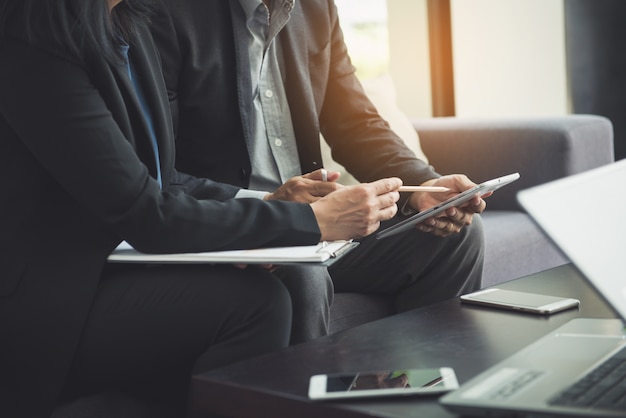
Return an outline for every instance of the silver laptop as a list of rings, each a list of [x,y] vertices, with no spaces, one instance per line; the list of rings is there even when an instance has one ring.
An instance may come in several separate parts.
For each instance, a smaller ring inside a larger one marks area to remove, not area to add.
[[[626,318],[626,159],[615,163],[519,192],[517,200],[543,230],[568,257],[589,282],[623,319],[600,319],[582,318],[573,320],[462,385],[461,388],[442,397],[439,402],[446,408],[459,414],[472,416],[541,417],[559,416],[568,417],[626,417],[626,396],[617,394],[621,384],[626,394],[626,380],[609,382],[603,385],[613,391],[603,396],[599,387],[588,382],[600,375],[595,369],[614,370],[620,357],[626,358],[626,335],[623,322]],[[621,368],[626,369],[625,359]],[[601,396],[617,399],[606,399]]]

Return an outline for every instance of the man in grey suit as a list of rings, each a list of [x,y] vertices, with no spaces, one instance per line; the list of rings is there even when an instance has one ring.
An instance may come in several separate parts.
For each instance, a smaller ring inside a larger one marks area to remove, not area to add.
[[[333,0],[161,0],[162,4],[152,22],[152,31],[161,53],[164,73],[177,134],[177,170],[240,187],[234,197],[252,197],[310,202],[338,188],[338,173],[330,172],[323,179],[319,136],[321,132],[332,149],[333,157],[361,182],[391,176],[400,177],[406,185],[444,185],[456,193],[475,185],[463,174],[442,176],[426,163],[418,159],[380,116],[365,94],[356,77],[344,42]],[[444,216],[428,220],[413,231],[379,241],[374,237],[362,239],[358,248],[325,271],[283,272],[294,302],[293,343],[328,333],[328,311],[333,291],[389,295],[398,312],[459,295],[479,288],[482,274],[484,238],[480,217],[473,215],[484,210],[485,202],[477,196],[468,206],[450,209]],[[401,210],[391,224],[449,197],[451,193],[416,193],[404,193],[399,203]]]

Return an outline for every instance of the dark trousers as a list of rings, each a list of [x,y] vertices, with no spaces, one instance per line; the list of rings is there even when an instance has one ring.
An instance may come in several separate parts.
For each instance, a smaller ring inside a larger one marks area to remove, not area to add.
[[[481,217],[475,215],[472,225],[463,229],[460,233],[443,238],[415,230],[378,240],[372,235],[360,240],[360,245],[336,262],[329,268],[305,265],[280,267],[275,271],[289,290],[293,304],[293,319],[291,344],[303,342],[328,334],[330,311],[334,292],[352,292],[387,296],[398,313],[404,311],[458,296],[480,288],[484,261],[484,233]],[[383,223],[382,229],[405,218],[399,216],[393,220]]]
[[[249,267],[243,270],[231,266],[173,265],[151,266],[111,265],[106,268],[95,300],[76,353],[63,396],[65,400],[98,392],[121,391],[137,397],[151,398],[178,411],[184,410],[191,375],[243,359],[263,354],[288,345],[291,323],[291,302],[287,290],[275,276],[257,267]]]
[[[373,235],[361,239],[358,247],[329,267],[336,292],[352,292],[385,295],[390,296],[397,313],[454,297],[480,288],[484,262],[484,249],[485,245],[482,221],[479,216],[474,216],[472,224],[459,232],[444,238],[417,231],[409,231],[379,240]],[[381,229],[401,220],[399,216],[395,219],[382,224]]]
[[[312,265],[291,265],[279,266],[274,272],[281,280],[289,292],[292,302],[293,311],[290,344],[295,344],[308,341],[328,334],[330,323],[330,309],[334,296],[333,283],[327,268],[323,266],[313,266]]]

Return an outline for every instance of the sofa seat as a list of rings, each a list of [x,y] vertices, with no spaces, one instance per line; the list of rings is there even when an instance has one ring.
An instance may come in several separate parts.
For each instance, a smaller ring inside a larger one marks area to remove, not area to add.
[[[567,263],[568,259],[561,252],[525,213],[513,211],[501,211],[495,210],[483,215],[483,222],[485,226],[486,242],[485,266],[482,283],[482,287],[489,287],[510,280],[528,275]],[[510,246],[512,242],[516,242],[514,246]]]

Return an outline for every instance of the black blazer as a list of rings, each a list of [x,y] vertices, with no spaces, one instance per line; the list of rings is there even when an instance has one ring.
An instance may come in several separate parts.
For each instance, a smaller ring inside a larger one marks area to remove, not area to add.
[[[248,62],[237,62],[232,23],[232,16],[243,13],[239,0],[162,0],[161,9],[150,27],[162,57],[165,78],[177,130],[177,168],[188,173],[243,187],[249,184],[250,166],[245,138],[251,134],[247,129],[247,121],[252,103]],[[430,166],[419,160],[391,130],[365,95],[356,77],[345,46],[333,0],[297,0],[290,20],[278,37],[284,52],[286,88],[303,174],[321,167],[320,130],[332,149],[333,157],[361,181],[370,181],[389,176],[399,176],[408,184],[417,184],[438,176]]]
[[[139,74],[155,125],[161,156],[163,192],[154,179],[155,165],[147,128],[124,65],[111,66],[98,54],[78,58],[54,50],[29,46],[18,28],[0,39],[0,177],[3,183],[0,201],[0,416],[29,417],[47,416],[61,389],[108,254],[123,239],[145,252],[183,252],[265,246],[312,244],[319,240],[319,230],[310,206],[302,204],[244,199],[220,202],[196,200],[174,185],[181,177],[174,169],[174,142],[168,102],[157,53],[148,30],[143,26],[130,49],[130,58]],[[210,181],[192,180],[198,194],[219,195]]]

